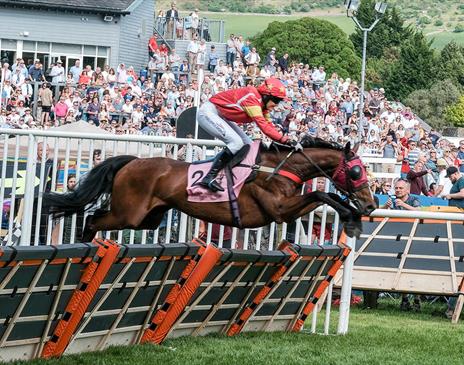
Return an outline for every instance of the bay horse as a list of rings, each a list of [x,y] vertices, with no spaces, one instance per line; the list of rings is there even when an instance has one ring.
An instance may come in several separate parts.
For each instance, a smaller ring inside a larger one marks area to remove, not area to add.
[[[241,228],[254,228],[267,225],[274,221],[278,223],[293,222],[299,217],[326,203],[334,208],[340,215],[341,221],[345,223],[345,231],[350,236],[359,236],[362,230],[361,215],[368,215],[377,207],[369,188],[365,168],[357,154],[357,146],[352,151],[348,142],[345,147],[318,139],[304,137],[301,142],[304,151],[289,153],[289,148],[272,144],[269,148],[261,144],[259,153],[261,166],[254,180],[245,184],[238,197],[238,204],[240,211]],[[189,163],[162,157],[148,158],[139,158],[132,156],[116,156],[106,160],[89,171],[73,191],[62,194],[53,192],[44,194],[44,203],[55,216],[67,216],[84,210],[95,204],[102,197],[111,195],[96,213],[88,216],[83,233],[83,242],[90,242],[98,231],[129,229],[157,229],[168,209],[175,208],[193,217],[212,223],[233,226],[235,221],[228,202],[194,203],[188,201],[187,192],[188,171]],[[335,185],[348,199],[344,200],[337,194],[317,191],[301,194],[303,182],[318,176],[330,177]],[[272,172],[278,165],[281,170]]]

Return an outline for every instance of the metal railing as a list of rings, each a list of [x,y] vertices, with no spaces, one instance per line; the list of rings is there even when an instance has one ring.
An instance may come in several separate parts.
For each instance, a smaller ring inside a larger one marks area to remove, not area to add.
[[[203,18],[199,19],[198,28],[192,28],[191,23],[187,17],[176,19],[170,19],[163,17],[159,17],[155,19],[155,31],[167,40],[189,40],[195,35],[200,39],[204,39],[208,42],[224,43],[224,20],[219,20]]]
[[[95,150],[100,149],[102,159],[121,154],[130,154],[140,157],[164,156],[176,159],[186,156],[186,160],[192,160],[193,148],[201,148],[202,159],[212,154],[213,150],[223,146],[221,141],[182,139],[163,137],[105,135],[101,136],[91,134],[25,130],[0,130],[1,176],[3,183],[0,188],[0,206],[4,208],[7,201],[9,212],[8,217],[2,216],[0,223],[4,224],[3,243],[9,245],[46,245],[78,242],[77,227],[85,218],[76,214],[71,217],[54,220],[42,209],[42,192],[47,191],[66,191],[66,183],[69,176],[74,173],[78,181],[93,165],[93,157]],[[206,243],[214,242],[220,247],[265,250],[274,250],[280,241],[286,238],[298,244],[313,244],[317,243],[334,244],[338,243],[340,223],[338,216],[325,207],[317,212],[313,212],[291,224],[273,224],[256,229],[240,229],[221,226],[213,227],[212,223],[204,222]],[[165,216],[164,222],[157,230],[139,231],[129,230],[99,233],[107,238],[115,239],[120,243],[136,243],[145,244],[156,243],[185,242],[200,234],[200,220],[190,217],[183,213],[171,209]],[[322,301],[313,312],[310,332],[329,333],[332,290],[331,284],[327,293],[325,320],[322,327],[317,324],[318,311],[323,307]],[[339,320],[338,333],[347,333],[351,289],[342,289],[346,298],[341,298],[341,316]],[[330,223],[330,237],[326,237],[326,229],[320,229],[320,234],[315,234],[314,227],[317,223],[324,227]],[[219,231],[219,235],[213,235],[213,228]],[[349,240],[348,244],[354,248],[354,242]],[[344,266],[350,267],[349,260]],[[346,276],[349,284],[349,272]],[[330,186],[327,181],[326,190]],[[224,236],[229,231],[229,237]]]

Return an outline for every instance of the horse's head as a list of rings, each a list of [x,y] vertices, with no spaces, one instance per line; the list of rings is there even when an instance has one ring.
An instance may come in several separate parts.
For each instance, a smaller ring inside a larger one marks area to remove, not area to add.
[[[350,142],[348,142],[345,147],[338,166],[332,178],[333,181],[336,187],[345,194],[354,205],[361,215],[370,215],[377,207],[368,184],[367,172],[359,156],[357,156],[358,144],[351,150]]]

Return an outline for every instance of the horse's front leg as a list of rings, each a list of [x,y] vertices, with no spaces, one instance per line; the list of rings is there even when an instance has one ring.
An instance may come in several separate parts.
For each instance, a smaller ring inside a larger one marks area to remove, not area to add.
[[[297,196],[287,199],[287,203],[285,206],[285,212],[283,212],[284,220],[287,221],[291,221],[310,212],[316,208],[323,204],[327,204],[338,212],[342,221],[347,221],[351,219],[352,215],[352,208],[335,194],[316,191],[299,196]]]
[[[336,194],[317,191],[294,197],[288,200],[286,212],[283,215],[283,220],[287,222],[293,221],[297,218],[310,212],[322,204],[327,204],[337,211],[341,220],[345,225],[345,231],[350,236],[359,236],[362,230],[361,215],[356,212],[356,210],[343,200]]]

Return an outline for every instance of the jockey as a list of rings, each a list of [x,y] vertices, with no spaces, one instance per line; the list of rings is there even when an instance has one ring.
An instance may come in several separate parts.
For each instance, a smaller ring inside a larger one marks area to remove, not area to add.
[[[274,141],[285,144],[289,144],[297,150],[302,150],[301,144],[286,137],[278,130],[270,119],[269,112],[286,97],[285,87],[278,79],[268,78],[258,88],[251,86],[220,92],[212,97],[199,108],[198,115],[199,125],[212,136],[221,140],[226,143],[226,147],[216,156],[209,173],[198,183],[214,192],[225,191],[215,179],[219,173],[242,147],[252,142],[239,125],[255,122],[262,132]]]

